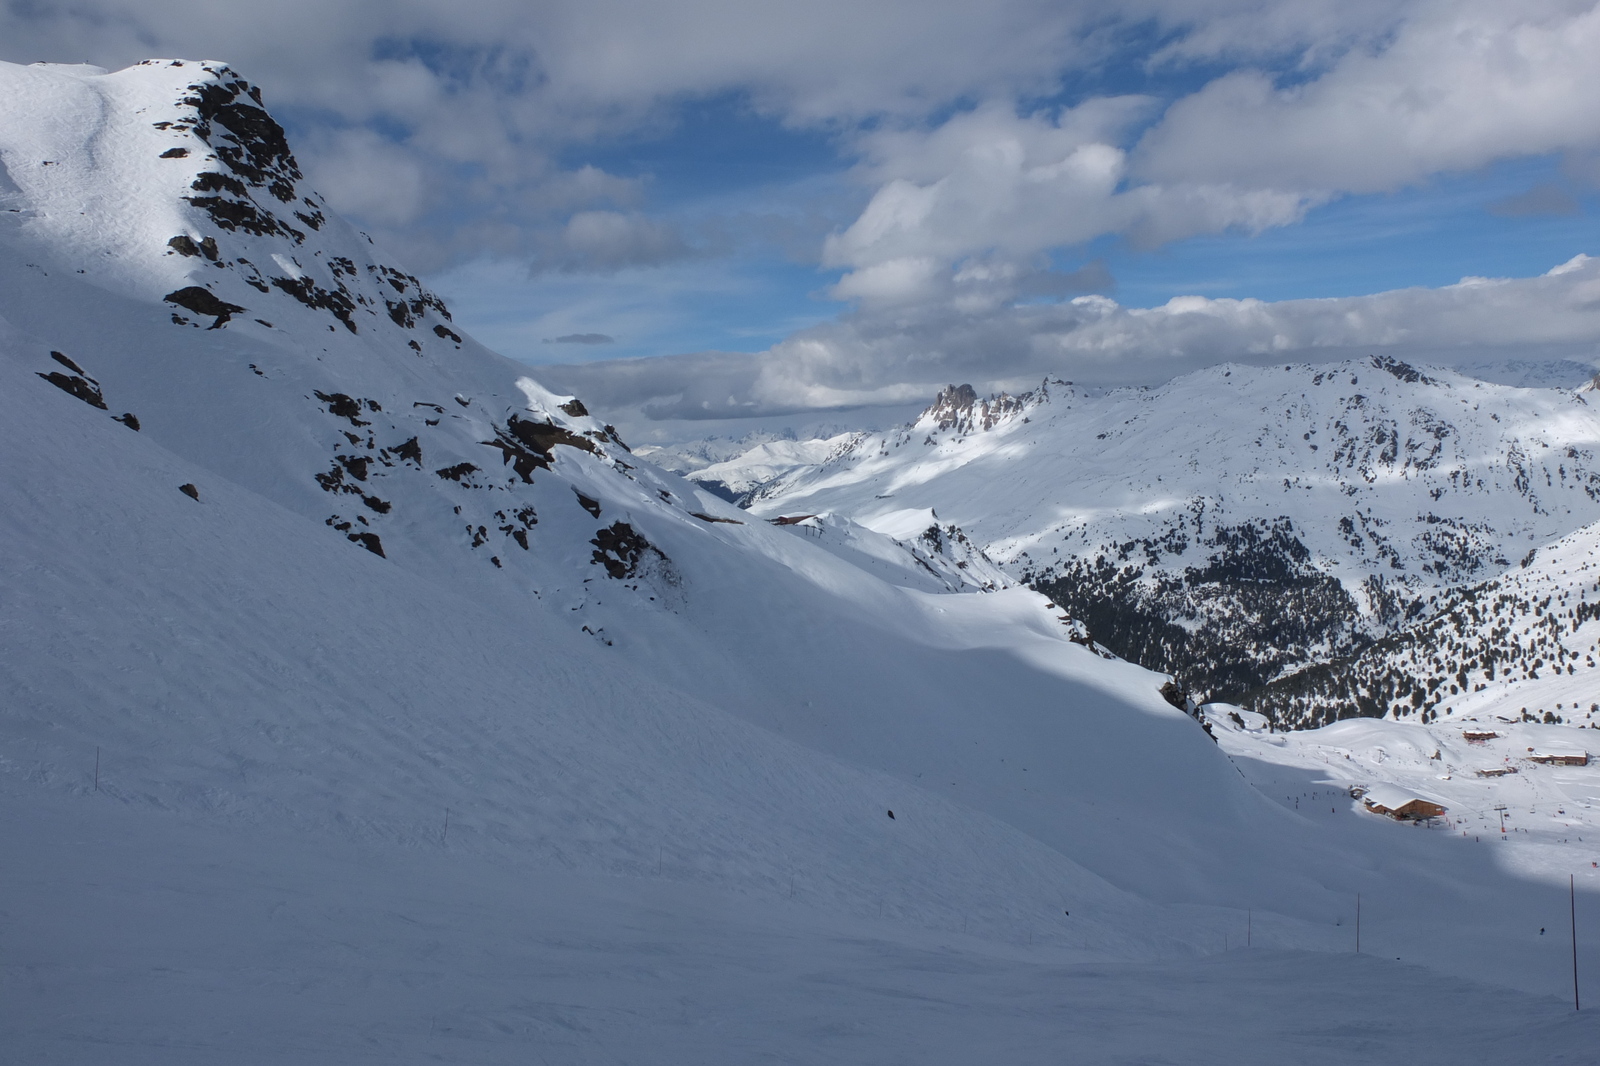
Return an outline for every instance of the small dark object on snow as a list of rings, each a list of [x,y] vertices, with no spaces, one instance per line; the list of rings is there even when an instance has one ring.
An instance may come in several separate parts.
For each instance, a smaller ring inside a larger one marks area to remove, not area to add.
[[[38,376],[73,396],[92,406],[102,410],[108,409],[102,394],[96,384],[86,378],[64,374],[58,371],[52,371],[48,373],[39,373]]]
[[[226,324],[234,313],[244,312],[245,308],[221,300],[207,289],[197,286],[189,286],[166,295],[163,299],[201,315],[215,316],[215,320],[209,329],[216,329]]]
[[[199,501],[200,497],[199,491],[195,485],[191,483],[186,483],[179,486],[179,491],[196,501]]]
[[[59,351],[51,351],[50,354],[53,360],[73,371],[77,374],[88,377],[87,372],[82,369],[77,363]]]
[[[892,810],[888,810],[887,813],[888,816],[892,821],[895,817],[894,813]]]
[[[589,413],[581,400],[575,398],[565,403],[558,408],[568,415],[574,417],[586,417]]]
[[[368,532],[347,533],[347,539],[364,547],[371,552],[381,557],[386,558],[379,535]]]
[[[122,415],[114,418],[113,420],[121,423],[135,431],[139,431],[141,427],[139,419],[132,412],[127,412]]]
[[[160,158],[167,159],[174,159],[185,158],[189,155],[187,148],[181,147],[176,147],[167,150],[160,155]]]

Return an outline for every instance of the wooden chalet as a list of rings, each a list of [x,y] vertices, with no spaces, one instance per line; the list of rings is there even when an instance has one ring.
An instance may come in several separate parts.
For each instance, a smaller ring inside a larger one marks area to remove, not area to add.
[[[1369,788],[1361,799],[1365,809],[1373,813],[1385,815],[1401,821],[1423,821],[1444,815],[1448,808],[1391,785],[1374,785]]]
[[[1575,750],[1554,750],[1552,751],[1536,751],[1528,756],[1531,761],[1547,765],[1580,766],[1587,766],[1590,758],[1586,752]]]
[[[1495,731],[1489,730],[1464,730],[1463,735],[1465,741],[1479,743],[1484,742],[1498,738],[1501,734]]]

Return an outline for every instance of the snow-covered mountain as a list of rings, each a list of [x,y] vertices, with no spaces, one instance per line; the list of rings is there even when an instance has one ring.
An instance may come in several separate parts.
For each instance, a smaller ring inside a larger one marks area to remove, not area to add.
[[[1527,554],[1518,565],[1499,577],[1442,594],[1424,617],[1348,659],[1311,666],[1246,696],[1246,705],[1284,726],[1322,724],[1353,713],[1399,720],[1569,723],[1600,728],[1600,675],[1595,674],[1600,638],[1600,526],[1590,526]]]
[[[1052,1006],[1015,1017],[1019,990],[1112,988],[1117,1058],[1147,1032],[1147,1012],[1115,1001],[1194,984],[1194,960],[1251,934],[1278,954],[1222,972],[1231,996],[1186,999],[1156,1055],[1239,1008],[1278,995],[1286,1009],[1276,1035],[1209,1038],[1261,1061],[1295,1060],[1322,1026],[1284,988],[1352,989],[1361,1016],[1390,1018],[1419,1055],[1513,1038],[1485,1007],[1511,995],[1458,979],[1438,1017],[1394,1010],[1414,976],[1386,956],[1544,994],[1561,987],[1525,917],[1566,903],[1548,884],[1514,879],[1439,836],[1399,837],[1346,806],[1328,828],[1272,804],[1163,690],[1167,677],[1103,654],[1056,601],[1007,581],[951,508],[895,500],[869,514],[786,508],[769,522],[633,455],[603,419],[473,341],[425,286],[322,206],[256,91],[225,64],[162,59],[124,70],[0,64],[0,448],[8,461],[0,523],[0,793],[7,923],[0,968],[30,1009],[0,1014],[0,1040],[30,1061],[233,1059],[299,1061],[734,1061],[816,1047],[818,1061],[973,1061],[1007,1040],[1018,1062],[1100,1047]],[[1356,891],[1387,901],[1385,958],[1333,963]],[[1594,1036],[1535,997],[1511,996],[1565,1055]],[[1025,423],[1026,410],[967,431],[963,441]],[[865,999],[830,975],[870,972]],[[1451,937],[1469,914],[1481,918],[1473,944]]]
[[[1238,695],[1309,662],[1346,656],[1423,614],[1441,590],[1495,576],[1540,545],[1600,518],[1600,411],[1591,392],[1513,388],[1375,357],[1335,365],[1270,367],[1216,366],[1153,388],[1094,393],[1054,380],[1020,396],[977,397],[968,387],[946,389],[916,422],[895,432],[859,436],[826,462],[780,476],[754,491],[750,510],[764,516],[826,509],[870,524],[877,514],[927,507],[959,527],[1014,578],[1046,592],[1120,655],[1177,674],[1199,693]],[[1600,277],[1600,262],[1575,265]]]

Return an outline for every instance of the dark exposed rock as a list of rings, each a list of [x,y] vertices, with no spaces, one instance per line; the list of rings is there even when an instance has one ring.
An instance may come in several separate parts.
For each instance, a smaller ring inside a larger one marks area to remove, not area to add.
[[[127,412],[120,416],[116,416],[113,420],[121,423],[135,431],[140,431],[141,427],[139,419],[132,412]]]
[[[360,420],[358,416],[363,412],[362,401],[342,393],[325,393],[319,390],[314,390],[314,395],[321,401],[327,404],[329,412],[335,416],[348,419],[352,425],[360,427],[370,425],[367,421]]]
[[[667,557],[656,548],[626,522],[619,521],[607,528],[599,530],[591,543],[597,548],[592,554],[592,563],[604,566],[609,576],[619,580],[637,575],[640,563],[651,553],[664,561]]]
[[[188,257],[199,257],[203,256],[213,262],[217,262],[219,258],[219,251],[214,238],[207,236],[198,243],[186,235],[179,235],[168,240],[168,247],[179,254]]]
[[[101,410],[106,410],[107,406],[100,389],[84,377],[64,374],[58,371],[52,371],[47,373],[39,373],[38,376],[86,403]]]
[[[298,243],[304,240],[304,235],[282,224],[269,213],[263,213],[252,201],[231,199],[215,196],[185,196],[185,200],[197,208],[206,211],[216,225],[231,232],[242,231],[258,236],[270,236],[281,235],[290,237]]]
[[[565,445],[593,453],[597,450],[592,441],[551,423],[534,422],[511,415],[504,430],[498,430],[495,441],[481,442],[502,451],[503,463],[509,463],[525,483],[531,483],[533,469],[548,469],[553,459],[552,448],[557,445]]]
[[[413,437],[392,449],[395,455],[404,460],[413,462],[420,468],[423,462],[422,451],[417,437]]]
[[[1188,693],[1174,680],[1169,680],[1160,688],[1160,694],[1164,700],[1174,707],[1187,713],[1189,709]]]
[[[50,355],[53,360],[71,370],[75,373],[85,377],[89,377],[86,371],[81,368],[78,364],[63,353],[58,351],[51,351]]]
[[[932,419],[940,431],[953,429],[961,433],[992,429],[1001,419],[1023,409],[1024,401],[1004,393],[980,401],[970,383],[958,386],[951,385],[940,391],[931,405],[923,412],[918,421]]]
[[[371,552],[381,557],[386,557],[380,538],[377,534],[370,532],[351,532],[346,534],[348,540],[361,545]]]
[[[223,301],[208,290],[199,286],[190,286],[165,295],[164,300],[201,315],[214,317],[211,329],[219,328],[228,322],[233,314],[245,312],[245,308]]]
[[[203,172],[195,178],[190,187],[196,192],[227,192],[236,197],[248,197],[246,185],[237,178],[216,172]]]
[[[587,417],[589,413],[581,400],[575,398],[565,403],[560,405],[559,409],[571,417]]]
[[[198,502],[200,498],[200,494],[198,489],[193,483],[186,483],[179,486],[179,491]]]
[[[436,324],[433,329],[433,332],[442,339],[448,339],[457,344],[462,343],[462,338],[454,332],[441,324]]]
[[[159,154],[161,159],[179,159],[188,157],[188,149],[184,147],[173,147]]]
[[[235,75],[231,81],[190,85],[191,96],[181,102],[195,108],[197,119],[193,132],[211,144],[219,159],[235,173],[256,187],[266,187],[281,201],[287,203],[295,197],[294,185],[302,175],[291,153],[283,129],[259,104],[259,91]],[[218,75],[225,77],[233,73],[225,68]],[[225,132],[217,136],[215,128],[220,126]],[[251,102],[245,102],[240,96],[247,96]]]
[[[352,317],[356,307],[355,301],[341,284],[336,290],[323,289],[308,277],[295,278],[276,277],[269,279],[272,285],[287,293],[308,307],[330,311],[352,333],[357,333],[358,329]]]
[[[460,482],[465,476],[478,471],[478,467],[468,462],[463,462],[455,465],[437,470],[436,473],[440,478]]]
[[[586,511],[596,518],[600,517],[601,509],[599,502],[596,500],[575,489],[575,493],[580,504]]]

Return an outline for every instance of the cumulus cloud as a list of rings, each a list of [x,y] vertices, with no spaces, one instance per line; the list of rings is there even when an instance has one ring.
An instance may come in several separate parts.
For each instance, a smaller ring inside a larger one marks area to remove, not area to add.
[[[1183,296],[1156,308],[1125,308],[1105,296],[1081,296],[1058,304],[1005,307],[980,315],[925,311],[916,317],[861,314],[798,334],[760,354],[711,353],[542,369],[540,374],[620,415],[660,419],[712,419],[917,401],[950,382],[969,382],[986,389],[1025,388],[1047,375],[1100,384],[1147,383],[1218,361],[1322,361],[1381,351],[1406,359],[1450,363],[1500,357],[1600,357],[1600,259],[1579,256],[1541,276],[1521,279],[1466,278],[1445,288],[1411,288],[1358,297],[1271,302]]]
[[[1300,221],[1308,209],[1343,195],[1395,190],[1438,173],[1471,170],[1501,159],[1561,152],[1591,156],[1600,146],[1600,6],[1590,0],[1536,0],[1512,5],[1488,0],[1422,0],[1366,22],[1364,36],[1328,21],[1323,40],[1307,43],[1290,70],[1238,69],[1169,104],[1152,126],[1131,140],[1126,133],[1159,105],[1144,97],[1101,97],[1067,110],[1019,113],[1009,101],[989,102],[930,127],[864,137],[861,177],[877,187],[864,211],[825,245],[823,263],[846,271],[834,294],[870,306],[961,299],[969,260],[1005,261],[1019,280],[1041,263],[1037,253],[1117,233],[1145,246],[1227,229],[1252,233]],[[1221,11],[1164,52],[1170,56],[1250,51],[1253,41],[1237,11]],[[1497,208],[1503,213],[1559,213],[1577,208],[1560,190],[1542,189]],[[1296,9],[1314,16],[1297,24],[1285,5],[1267,5],[1272,39],[1295,40],[1289,27],[1318,25],[1314,3]]]
[[[1390,40],[1349,52],[1318,77],[1284,87],[1264,71],[1235,71],[1175,103],[1135,151],[1131,170],[1141,180],[1162,183],[1224,183],[1238,187],[1354,193],[1389,191],[1438,172],[1469,170],[1499,159],[1592,147],[1600,142],[1600,62],[1600,7],[1590,0],[1525,0],[1511,5],[1492,0],[1431,0],[1411,6]]]

